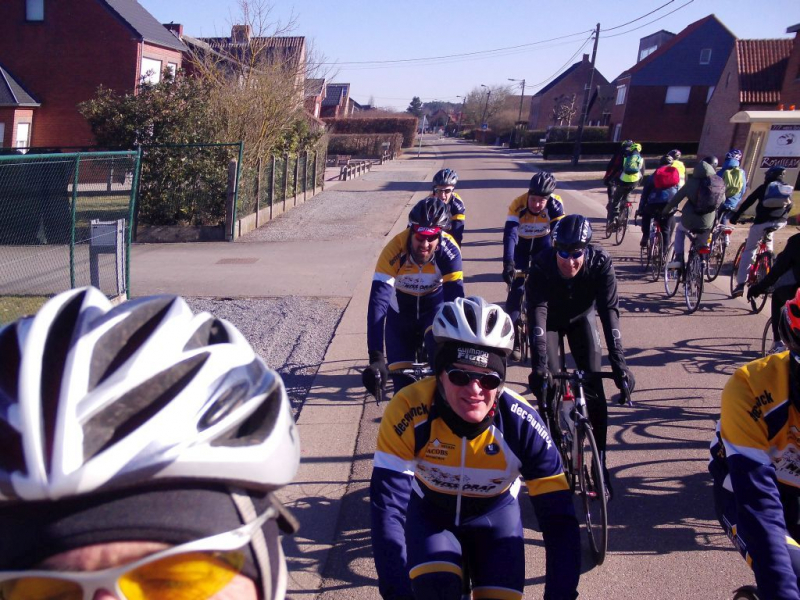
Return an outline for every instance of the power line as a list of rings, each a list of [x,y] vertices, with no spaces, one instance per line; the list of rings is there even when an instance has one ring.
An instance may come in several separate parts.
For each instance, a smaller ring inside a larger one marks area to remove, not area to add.
[[[564,69],[569,65],[570,65],[572,61],[594,37],[592,33],[583,43],[573,55],[552,75],[543,81],[538,83],[533,84],[531,87],[534,88],[545,84],[549,82],[553,79]]]
[[[695,0],[687,0],[689,1],[673,10],[661,16],[638,27],[631,29],[627,31],[604,37],[604,39],[608,39],[624,35],[645,27],[662,19],[678,11],[692,3]]]
[[[638,21],[648,16],[657,12],[663,8],[674,2],[676,0],[669,0],[669,1],[655,9],[637,18],[622,24],[606,29],[602,29],[601,32],[610,31],[624,27],[630,24]]]

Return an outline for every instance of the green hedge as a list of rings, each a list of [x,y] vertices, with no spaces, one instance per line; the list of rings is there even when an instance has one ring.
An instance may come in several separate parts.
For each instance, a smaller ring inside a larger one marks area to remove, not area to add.
[[[657,156],[662,156],[671,150],[678,148],[685,155],[693,155],[697,153],[698,142],[642,142],[642,155]],[[613,155],[619,148],[620,142],[581,142],[581,155],[585,156],[598,155]],[[543,158],[545,159],[572,155],[574,147],[574,142],[549,142],[544,145]]]
[[[383,143],[388,142],[389,146],[385,148],[396,155],[401,152],[403,137],[399,132],[389,134],[333,134],[329,136],[328,149],[328,155],[337,154],[369,158],[380,158],[383,150]]]
[[[418,118],[412,115],[405,115],[394,117],[363,117],[327,118],[323,119],[327,126],[330,133],[335,134],[389,134],[398,133],[402,135],[402,148],[408,148],[413,146],[418,126]]]

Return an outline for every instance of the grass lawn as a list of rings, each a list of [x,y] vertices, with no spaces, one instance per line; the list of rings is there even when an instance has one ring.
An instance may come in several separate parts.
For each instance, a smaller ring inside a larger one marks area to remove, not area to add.
[[[51,298],[48,296],[0,296],[0,324],[6,324],[26,315],[30,315],[36,313],[46,301]]]

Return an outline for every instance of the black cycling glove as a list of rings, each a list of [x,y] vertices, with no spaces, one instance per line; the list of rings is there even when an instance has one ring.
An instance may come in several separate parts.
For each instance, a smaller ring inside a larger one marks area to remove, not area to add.
[[[502,277],[504,282],[510,286],[514,280],[515,272],[515,266],[513,261],[505,261],[503,265]]]
[[[613,368],[614,381],[616,386],[619,390],[623,389],[624,382],[627,381],[629,394],[633,392],[635,388],[635,379],[631,370],[627,366],[622,368]]]
[[[389,376],[385,358],[383,353],[379,351],[369,351],[369,357],[370,365],[362,374],[362,382],[369,393],[375,396],[378,388],[384,391]]]
[[[538,398],[541,394],[545,385],[549,388],[553,385],[553,380],[550,371],[545,367],[535,367],[528,377],[528,381],[530,388],[534,395]]]

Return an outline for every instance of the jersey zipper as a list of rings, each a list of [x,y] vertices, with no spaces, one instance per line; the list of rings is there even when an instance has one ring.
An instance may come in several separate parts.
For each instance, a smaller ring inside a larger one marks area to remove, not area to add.
[[[462,498],[463,484],[465,476],[466,448],[466,437],[462,437],[461,460],[461,467],[459,477],[455,521],[455,526],[459,526],[460,522],[461,502]]]

